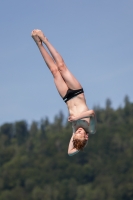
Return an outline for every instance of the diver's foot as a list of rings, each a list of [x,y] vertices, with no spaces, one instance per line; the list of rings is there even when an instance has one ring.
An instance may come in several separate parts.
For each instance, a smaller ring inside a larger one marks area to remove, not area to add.
[[[32,38],[33,38],[37,45],[42,45],[42,41],[40,37],[38,35],[38,30],[33,30],[31,33]]]
[[[36,33],[41,40],[43,43],[44,41],[44,45],[48,40],[42,31],[38,29],[36,29]]]

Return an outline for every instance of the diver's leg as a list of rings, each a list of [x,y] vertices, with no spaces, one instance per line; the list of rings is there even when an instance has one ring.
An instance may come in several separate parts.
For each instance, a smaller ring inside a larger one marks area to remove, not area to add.
[[[61,96],[64,97],[68,89],[68,88],[60,73],[56,64],[56,62],[55,64],[52,58],[48,53],[44,47],[40,38],[37,36],[36,31],[37,30],[33,30],[31,36],[32,34],[32,37],[36,43],[41,53],[43,58],[44,58],[44,60],[52,74],[53,75],[55,84],[58,91]]]
[[[47,47],[51,54],[61,74],[68,87],[68,88],[76,90],[77,89],[78,89],[82,88],[81,84],[78,81],[68,69],[62,57],[61,56],[48,40],[44,35],[42,31],[40,30],[36,30],[37,32],[38,37],[42,40]]]

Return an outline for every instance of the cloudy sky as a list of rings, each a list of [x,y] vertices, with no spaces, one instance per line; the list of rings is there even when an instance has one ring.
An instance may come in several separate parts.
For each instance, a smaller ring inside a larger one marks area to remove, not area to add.
[[[123,100],[126,94],[133,103],[133,0],[83,0],[37,0],[39,1],[31,0],[24,1],[16,0],[3,0],[0,6],[0,46],[0,124],[7,122],[13,122],[25,119],[29,123],[34,120],[38,121],[42,118],[48,117],[52,121],[55,115],[62,111],[67,118],[68,115],[66,105],[59,96],[53,83],[53,79],[44,62],[37,48],[30,35],[32,30],[37,28],[42,30],[64,59],[66,64],[71,71],[81,83],[85,91],[88,106],[92,109],[95,104],[105,108],[105,102],[107,98],[111,99],[113,109],[123,106]]]

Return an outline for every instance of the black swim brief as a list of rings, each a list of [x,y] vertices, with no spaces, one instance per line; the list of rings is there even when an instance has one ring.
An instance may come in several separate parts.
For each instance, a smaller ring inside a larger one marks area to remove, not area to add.
[[[82,93],[84,93],[83,88],[76,90],[68,89],[66,94],[63,98],[64,102],[66,102],[73,98],[74,97]]]

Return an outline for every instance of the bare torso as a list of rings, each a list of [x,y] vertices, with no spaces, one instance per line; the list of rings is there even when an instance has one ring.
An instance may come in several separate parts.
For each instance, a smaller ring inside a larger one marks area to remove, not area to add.
[[[85,98],[84,93],[82,93],[66,102],[68,108],[69,114],[69,115],[73,115],[76,116],[80,114],[89,110],[88,106],[87,106]],[[85,119],[88,123],[90,122],[90,118],[84,118],[84,121]]]

